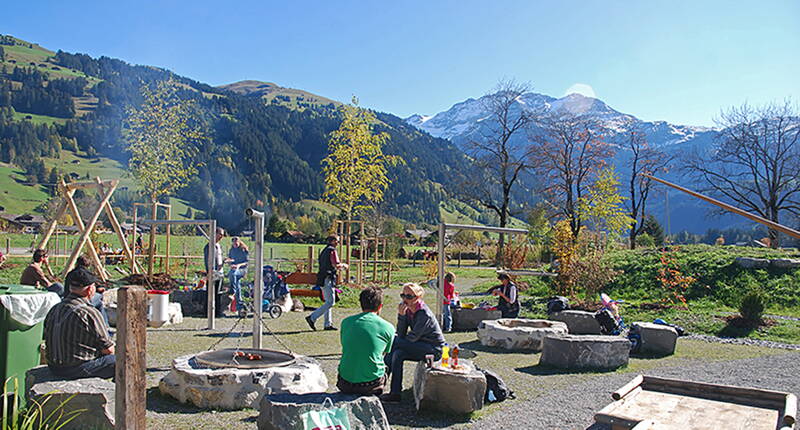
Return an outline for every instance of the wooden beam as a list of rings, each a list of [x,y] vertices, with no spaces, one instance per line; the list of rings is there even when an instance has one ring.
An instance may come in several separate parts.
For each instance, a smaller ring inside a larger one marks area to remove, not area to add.
[[[123,252],[129,261],[133,261],[133,254],[128,244],[124,233],[114,213],[110,202],[106,202],[104,208],[107,216],[122,246]],[[101,190],[103,189],[102,182],[98,176],[96,180]],[[135,263],[131,265],[132,273],[137,273]]]
[[[65,198],[62,198],[55,215],[50,221],[36,249],[44,249],[53,233],[56,229],[58,220],[66,213],[67,205]],[[65,183],[62,179],[58,185],[60,193],[65,197],[68,192],[65,187]]]
[[[171,225],[167,223],[166,228],[166,242],[165,259],[165,263],[164,272],[168,274],[170,273],[169,264],[170,259],[171,229]],[[166,220],[171,220],[171,205],[165,205],[166,209]]]
[[[781,232],[795,238],[800,239],[800,231],[798,231],[741,209],[704,195],[661,179],[655,177],[647,174],[641,174],[644,176],[651,179],[668,186],[688,194],[729,211],[745,217],[751,220],[767,226],[771,229]]]
[[[74,191],[79,189],[83,189],[96,188],[98,184],[95,182],[74,182],[70,183],[66,183],[65,188],[70,191]],[[118,184],[118,180],[110,180],[108,181],[103,181],[103,186],[112,186],[116,187]]]
[[[75,222],[81,234],[65,264],[62,274],[64,276],[72,269],[77,258],[84,246],[88,243],[88,251],[91,260],[100,278],[104,281],[108,280],[108,275],[101,262],[94,246],[89,236],[99,216],[103,209],[103,205],[107,203],[115,189],[116,185],[112,184],[113,186],[107,190],[106,194],[100,203],[88,225],[84,224],[77,206],[72,196],[75,191],[71,191],[66,195],[66,200]]]
[[[155,232],[156,226],[151,224],[150,229],[149,243],[148,260],[148,266],[147,275],[152,277],[154,266],[155,242]],[[157,218],[157,210],[158,206],[156,201],[152,201],[152,208],[151,219],[156,220]]]
[[[144,288],[137,286],[126,286],[119,289],[117,310],[118,314],[115,377],[115,430],[146,430],[146,425],[146,346],[147,306],[146,292]]]

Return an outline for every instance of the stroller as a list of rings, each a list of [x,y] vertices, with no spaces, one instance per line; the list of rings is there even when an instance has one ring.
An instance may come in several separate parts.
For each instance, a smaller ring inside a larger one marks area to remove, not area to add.
[[[271,266],[265,265],[262,269],[263,288],[262,299],[262,311],[268,313],[271,318],[275,319],[280,317],[283,312],[282,308],[275,302],[288,294],[289,290],[282,276]],[[243,308],[240,315],[249,312],[254,312],[253,283],[248,283],[246,288],[242,290],[243,304]]]

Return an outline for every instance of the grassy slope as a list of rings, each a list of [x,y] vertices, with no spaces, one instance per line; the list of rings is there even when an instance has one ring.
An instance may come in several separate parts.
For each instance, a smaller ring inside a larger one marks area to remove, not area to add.
[[[26,181],[22,171],[9,165],[0,163],[0,206],[4,207],[6,213],[18,214],[29,212],[47,200],[48,196],[46,192],[39,186],[25,185],[17,181]]]

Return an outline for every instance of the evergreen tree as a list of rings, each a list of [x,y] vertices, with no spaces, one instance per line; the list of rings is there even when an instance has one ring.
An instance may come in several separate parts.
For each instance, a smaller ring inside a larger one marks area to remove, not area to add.
[[[643,228],[642,232],[648,234],[653,240],[656,246],[663,246],[665,238],[664,232],[662,227],[653,215],[648,215],[644,221]]]

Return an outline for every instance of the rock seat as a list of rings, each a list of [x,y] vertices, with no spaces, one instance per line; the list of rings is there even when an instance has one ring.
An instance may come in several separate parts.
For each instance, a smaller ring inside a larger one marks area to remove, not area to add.
[[[413,391],[417,410],[431,410],[459,414],[466,414],[482,408],[486,389],[486,379],[482,372],[476,369],[470,360],[459,360],[459,364],[464,367],[464,371],[454,371],[444,370],[435,366],[431,369],[427,368],[424,362],[419,362],[416,367]]]
[[[453,325],[453,329],[457,331],[471,331],[477,329],[481,321],[488,320],[495,320],[501,318],[502,314],[499,310],[494,310],[459,308],[452,309]]]
[[[551,320],[563,322],[567,325],[570,334],[576,334],[580,335],[584,334],[591,335],[597,335],[601,334],[601,329],[599,324],[595,318],[593,312],[582,311],[578,310],[566,310],[551,314],[548,318]]]
[[[509,350],[528,350],[536,352],[541,351],[543,338],[548,335],[560,335],[568,333],[568,328],[565,323],[558,321],[527,319],[500,319],[483,321],[479,324],[477,336],[483,346],[496,347]]]
[[[62,409],[65,414],[77,410],[83,410],[77,417],[61,428],[67,430],[91,429],[106,430],[113,430],[115,423],[114,417],[115,411],[115,385],[112,381],[99,378],[89,378],[73,380],[64,380],[52,374],[47,366],[38,366],[26,372],[26,394],[29,406],[35,402],[42,405],[43,416],[46,417],[55,411],[55,417],[60,413],[56,410],[61,403],[67,401]]]
[[[628,364],[630,351],[630,342],[625,338],[614,336],[586,335],[565,335],[561,336],[548,336],[544,339],[542,352],[539,364],[571,370],[612,370]]]
[[[307,394],[276,394],[263,396],[260,402],[260,411],[257,421],[257,429],[262,430],[305,430],[304,423],[301,416],[308,411],[320,409],[326,398],[330,398],[335,408],[344,408],[347,412],[351,430],[391,430],[381,402],[374,396],[361,396],[338,393],[309,393]]]
[[[636,322],[631,325],[632,332],[640,335],[641,341],[639,352],[643,354],[664,355],[672,355],[675,351],[678,335],[677,331],[672,327],[665,325],[646,322]]]

